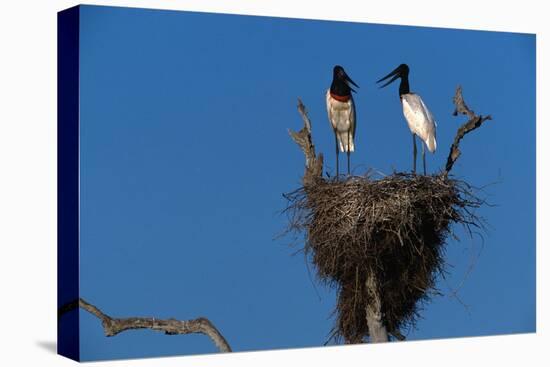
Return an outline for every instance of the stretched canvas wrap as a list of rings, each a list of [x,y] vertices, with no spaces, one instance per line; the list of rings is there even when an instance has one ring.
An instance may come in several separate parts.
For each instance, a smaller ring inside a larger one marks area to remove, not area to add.
[[[58,354],[82,361],[281,349],[342,344],[373,343],[535,332],[535,35],[496,32],[96,6],[77,6],[58,13]]]

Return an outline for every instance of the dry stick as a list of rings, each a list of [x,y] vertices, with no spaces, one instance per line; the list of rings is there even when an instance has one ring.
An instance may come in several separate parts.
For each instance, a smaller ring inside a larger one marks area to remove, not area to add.
[[[468,107],[463,99],[461,86],[458,86],[455,93],[453,100],[456,107],[452,115],[456,116],[459,114],[468,115],[469,120],[461,126],[458,130],[453,143],[451,146],[444,173],[444,176],[447,176],[461,153],[459,146],[461,140],[466,134],[478,128],[487,120],[493,120],[490,115],[487,116],[477,115],[470,109]]]
[[[154,318],[135,317],[125,318],[113,318],[105,314],[98,308],[82,299],[79,299],[78,306],[100,319],[106,336],[114,336],[126,330],[141,329],[149,329],[163,332],[168,335],[199,333],[206,335],[211,339],[218,348],[220,352],[232,352],[231,347],[223,336],[209,320],[203,317],[192,320],[184,320],[184,321],[173,319],[162,320]],[[77,308],[77,302],[75,301],[61,307],[58,312],[58,317],[71,310]]]
[[[323,154],[316,155],[314,146],[311,135],[311,123],[304,105],[300,99],[298,99],[298,110],[302,118],[304,126],[298,133],[289,129],[288,130],[289,134],[296,144],[300,146],[306,158],[306,166],[303,178],[304,187],[311,183],[316,179],[322,176],[323,164]]]

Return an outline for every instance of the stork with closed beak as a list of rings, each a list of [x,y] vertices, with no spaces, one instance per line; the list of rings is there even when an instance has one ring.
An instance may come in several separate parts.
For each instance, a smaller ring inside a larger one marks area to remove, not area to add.
[[[351,92],[356,92],[351,88],[350,84],[358,88],[358,85],[348,76],[343,67],[336,65],[333,69],[333,79],[330,87],[326,93],[326,103],[329,120],[335,135],[336,155],[336,178],[339,174],[339,151],[347,153],[347,166],[348,176],[350,173],[350,153],[354,151],[354,140],[356,124],[356,115],[354,102]]]

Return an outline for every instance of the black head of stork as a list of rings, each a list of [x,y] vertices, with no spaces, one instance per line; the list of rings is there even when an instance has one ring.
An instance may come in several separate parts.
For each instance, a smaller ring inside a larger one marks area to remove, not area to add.
[[[407,64],[401,64],[389,74],[377,81],[379,83],[389,78],[392,78],[384,84],[379,87],[383,88],[390,84],[397,79],[401,78],[399,90],[400,95],[408,94],[410,92],[409,85],[408,77],[409,73],[409,68]]]
[[[350,95],[352,91],[355,92],[354,88],[351,88],[350,83],[354,86],[360,88],[347,74],[342,66],[336,65],[333,69],[333,78],[330,90],[333,94],[340,96],[346,96]]]

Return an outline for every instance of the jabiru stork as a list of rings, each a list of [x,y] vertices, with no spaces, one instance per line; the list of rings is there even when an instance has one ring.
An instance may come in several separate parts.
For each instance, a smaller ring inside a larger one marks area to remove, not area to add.
[[[336,154],[336,177],[339,177],[339,151],[347,153],[347,164],[348,176],[350,173],[350,153],[354,151],[354,140],[356,125],[356,114],[354,102],[351,92],[356,92],[350,85],[360,88],[347,74],[341,65],[336,65],[333,69],[333,79],[330,87],[326,93],[326,103],[329,121],[333,130],[335,136]]]
[[[379,83],[391,77],[391,79],[379,88],[385,87],[400,77],[399,95],[402,105],[405,118],[412,133],[413,143],[413,172],[416,173],[416,157],[417,153],[416,140],[415,136],[419,136],[423,140],[422,149],[422,154],[424,173],[426,175],[425,149],[424,144],[432,154],[436,149],[436,122],[433,116],[419,95],[410,91],[408,78],[409,72],[409,68],[407,64],[401,64],[389,74],[377,81]]]

